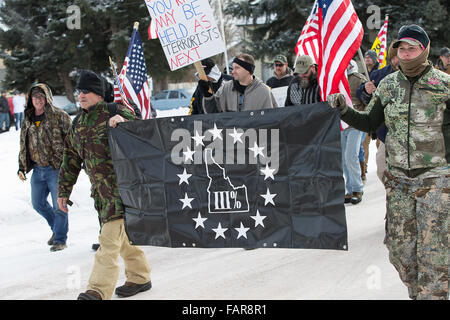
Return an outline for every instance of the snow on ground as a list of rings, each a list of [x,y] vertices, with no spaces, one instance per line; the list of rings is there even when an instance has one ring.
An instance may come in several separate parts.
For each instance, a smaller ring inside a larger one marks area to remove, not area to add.
[[[187,300],[242,300],[353,299],[408,299],[407,290],[401,282],[395,269],[389,262],[387,248],[383,245],[384,231],[385,201],[384,188],[376,176],[375,143],[371,141],[367,182],[365,186],[363,200],[359,205],[346,204],[349,251],[298,249],[260,249],[247,251],[239,248],[218,249],[143,247],[151,266],[153,289],[127,299],[158,300],[172,299]],[[52,234],[44,219],[32,209],[30,198],[30,173],[26,182],[22,182],[17,178],[19,142],[19,133],[12,128],[9,132],[0,134],[0,170],[1,174],[0,195],[0,287],[0,299],[72,300],[84,291],[94,262],[94,253],[90,247],[97,239],[99,229],[97,217],[90,194],[89,180],[83,171],[80,175],[71,198],[74,203],[69,212],[68,248],[58,252],[50,252],[46,242]],[[187,109],[160,111],[157,116],[187,115]],[[120,258],[121,273],[117,284],[121,285],[125,280],[123,262]]]

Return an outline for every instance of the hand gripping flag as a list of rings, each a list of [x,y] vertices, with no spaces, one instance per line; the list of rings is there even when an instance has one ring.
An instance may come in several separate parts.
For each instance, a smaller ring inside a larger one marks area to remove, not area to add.
[[[379,69],[380,69],[386,66],[386,57],[387,39],[388,17],[387,15],[385,21],[376,38],[372,46],[371,50],[373,50],[377,53],[379,65]]]
[[[318,79],[322,100],[326,101],[327,96],[334,93],[344,93],[348,104],[351,105],[351,99],[350,90],[346,73],[346,69],[350,61],[357,51],[361,44],[364,32],[363,27],[350,0],[319,0],[319,6],[318,10],[319,14],[319,42]]]
[[[150,96],[151,92],[147,74],[147,70],[143,50],[142,41],[137,29],[137,25],[135,24],[125,59],[119,78],[118,90],[120,96],[120,87],[122,87],[122,91],[126,98],[131,99],[141,111],[142,119],[147,119],[151,118]]]

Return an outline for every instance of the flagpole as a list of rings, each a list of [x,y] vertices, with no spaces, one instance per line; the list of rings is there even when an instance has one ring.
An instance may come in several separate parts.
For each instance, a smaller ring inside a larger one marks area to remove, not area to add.
[[[229,74],[228,57],[227,52],[227,48],[225,35],[223,17],[221,0],[218,0],[219,12],[219,14],[221,22],[221,30],[223,38],[225,49],[224,55],[225,61],[225,65],[227,73],[228,74]]]
[[[307,19],[308,23],[309,26],[310,22],[311,21],[308,21],[309,16],[311,16],[314,10],[314,9],[316,6],[318,0],[315,0],[314,5],[313,3],[313,7],[310,14]],[[295,69],[296,63],[298,59],[299,55],[300,54],[296,54],[296,56],[293,66],[294,71]],[[302,39],[300,44],[300,48],[302,46],[304,39]]]
[[[366,76],[368,80],[369,82],[370,80],[370,78],[368,72],[367,67],[364,61],[364,58],[360,47],[358,50],[358,54],[363,66],[364,71]]]

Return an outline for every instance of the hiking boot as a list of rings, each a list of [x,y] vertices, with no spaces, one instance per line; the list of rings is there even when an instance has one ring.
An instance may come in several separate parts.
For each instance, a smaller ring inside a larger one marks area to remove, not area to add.
[[[134,295],[140,292],[148,291],[151,287],[151,281],[148,282],[143,284],[138,284],[130,282],[126,282],[123,286],[117,287],[115,290],[115,294],[119,296],[120,297],[129,297]]]
[[[92,250],[97,251],[100,246],[100,244],[99,243],[95,243],[93,244],[92,245]]]
[[[54,244],[54,240],[55,234],[53,233],[51,237],[47,242],[48,245],[51,246]]]
[[[348,194],[346,194],[344,199],[344,203],[350,203],[351,201],[352,195]]]
[[[56,242],[51,246],[50,251],[59,251],[64,249],[67,248],[67,245],[60,243],[56,243]]]
[[[93,290],[87,290],[86,292],[82,293],[80,293],[77,299],[78,300],[102,300],[101,295],[97,292]]]
[[[362,201],[362,198],[363,192],[353,192],[351,199],[351,203],[353,204],[357,204]]]

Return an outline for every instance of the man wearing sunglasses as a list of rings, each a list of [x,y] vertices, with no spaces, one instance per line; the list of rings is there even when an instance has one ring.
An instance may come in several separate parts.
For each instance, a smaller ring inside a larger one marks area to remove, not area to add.
[[[286,56],[280,54],[275,57],[273,61],[274,65],[274,75],[265,82],[271,89],[282,87],[289,86],[293,78],[292,71],[288,66],[287,60]]]
[[[44,84],[36,84],[30,89],[24,113],[25,115],[23,124],[21,127],[18,178],[25,182],[27,173],[33,170],[31,178],[31,200],[33,208],[46,220],[52,231],[52,236],[46,243],[51,246],[50,251],[59,251],[65,249],[68,229],[68,220],[67,213],[59,210],[57,202],[58,190],[58,176],[63,156],[64,140],[71,124],[71,119],[66,112],[54,106],[50,88]],[[52,205],[47,200],[49,193],[52,198]]]
[[[144,253],[139,247],[131,245],[125,231],[124,220],[124,207],[119,194],[108,141],[108,125],[113,128],[122,122],[136,119],[135,114],[125,106],[117,104],[117,112],[113,117],[104,99],[105,95],[104,82],[97,74],[88,70],[83,70],[77,83],[78,99],[82,108],[81,114],[75,126],[70,129],[65,143],[64,154],[59,177],[59,193],[58,204],[62,211],[68,213],[69,198],[84,161],[85,169],[91,183],[91,194],[102,225],[99,240],[100,246],[96,253],[94,266],[88,283],[87,290],[79,295],[78,300],[102,300],[111,299],[119,275],[120,269],[117,259],[120,253],[124,261],[126,278],[126,284],[115,289],[115,293],[120,297],[127,297],[151,289],[150,274],[150,268]]]

